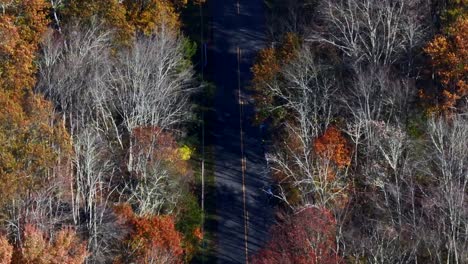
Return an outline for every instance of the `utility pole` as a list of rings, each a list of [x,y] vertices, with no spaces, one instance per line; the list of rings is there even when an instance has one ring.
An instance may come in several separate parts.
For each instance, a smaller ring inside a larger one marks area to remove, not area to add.
[[[205,101],[203,96],[201,113],[202,117],[202,148],[201,171],[201,201],[202,219],[201,232],[203,236],[202,239],[202,263],[206,262],[205,261],[205,251],[204,253],[205,245],[205,234],[204,230],[205,230],[204,226],[205,222],[205,176],[204,178],[205,170],[205,118],[204,114],[205,110]],[[201,72],[201,77],[202,87],[204,84],[204,72],[206,51],[204,45],[204,32],[203,5],[203,1],[199,1],[200,28],[200,38]]]

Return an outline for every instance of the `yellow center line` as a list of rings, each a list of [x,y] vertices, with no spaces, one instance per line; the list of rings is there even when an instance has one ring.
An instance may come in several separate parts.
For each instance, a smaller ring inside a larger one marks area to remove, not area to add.
[[[237,68],[238,86],[239,106],[240,120],[239,118],[240,126],[240,137],[241,159],[242,182],[243,202],[244,224],[244,230],[245,252],[245,259],[246,263],[249,263],[248,254],[248,213],[246,203],[246,189],[245,182],[246,162],[246,158],[244,155],[244,141],[243,136],[244,136],[242,119],[243,115],[243,102],[241,92],[240,68],[241,56],[241,49],[237,46],[237,64],[238,62]]]

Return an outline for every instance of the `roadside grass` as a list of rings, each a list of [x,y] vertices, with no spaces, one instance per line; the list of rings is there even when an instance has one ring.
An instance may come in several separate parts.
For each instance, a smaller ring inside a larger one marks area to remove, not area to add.
[[[195,191],[201,204],[202,182],[202,162],[204,159],[205,199],[205,210],[202,216],[204,223],[204,235],[200,245],[199,250],[190,263],[212,263],[216,262],[216,256],[214,250],[216,243],[216,239],[215,235],[217,227],[216,210],[216,187],[214,167],[215,158],[214,150],[210,136],[211,124],[210,120],[214,117],[213,98],[215,91],[215,87],[209,83],[204,83],[200,96],[204,98],[198,98],[200,103],[196,107],[196,111],[197,119],[196,126],[191,129],[191,134],[197,136],[197,142],[195,151],[192,158],[192,166],[195,178]],[[203,124],[205,132],[205,139],[203,140]],[[203,150],[203,141],[205,144]]]
[[[205,211],[202,215],[204,223],[204,234],[197,253],[190,262],[193,263],[216,263],[216,255],[214,249],[216,245],[216,232],[217,228],[216,207],[216,190],[214,166],[214,150],[210,136],[211,129],[210,125],[215,113],[213,107],[216,88],[213,84],[209,83],[211,79],[211,70],[209,66],[205,68],[203,64],[203,44],[210,41],[209,26],[210,16],[208,3],[202,4],[202,11],[203,19],[200,18],[200,5],[190,1],[187,6],[182,11],[183,30],[185,34],[189,39],[197,44],[197,50],[195,54],[192,58],[193,63],[197,71],[202,90],[193,97],[194,110],[195,114],[194,121],[188,133],[195,150],[192,157],[192,167],[194,172],[195,182],[195,188],[194,192],[198,197],[199,202],[201,203],[202,181],[201,177],[202,163],[203,157],[205,162],[204,170],[205,186]],[[204,125],[205,139],[203,139],[202,130]],[[203,142],[205,143],[203,156]]]
[[[204,219],[204,232],[203,237],[198,254],[193,258],[191,263],[216,263],[216,256],[214,250],[216,241],[215,232],[217,228],[216,211],[216,192],[214,168],[214,156],[213,149],[210,145],[205,148],[205,211],[203,215]],[[197,159],[198,167],[197,165],[196,179],[199,193],[201,193],[201,160],[199,156]]]

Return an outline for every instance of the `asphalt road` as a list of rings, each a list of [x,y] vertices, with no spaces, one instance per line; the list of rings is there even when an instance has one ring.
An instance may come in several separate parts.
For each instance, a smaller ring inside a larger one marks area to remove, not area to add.
[[[216,115],[211,133],[214,148],[216,192],[216,209],[217,217],[216,244],[216,252],[217,262],[225,264],[238,263],[246,263],[265,242],[268,238],[268,230],[273,220],[272,209],[268,202],[268,195],[263,191],[269,182],[261,139],[260,129],[252,124],[254,110],[246,88],[251,78],[251,68],[258,51],[266,45],[266,37],[263,0],[215,0],[210,0],[210,11],[212,18],[212,27],[210,49],[208,59],[217,89],[215,100],[215,106]]]

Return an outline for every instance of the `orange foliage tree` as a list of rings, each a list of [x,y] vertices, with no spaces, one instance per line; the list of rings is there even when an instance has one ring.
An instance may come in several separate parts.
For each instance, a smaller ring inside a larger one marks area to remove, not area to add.
[[[26,193],[26,192],[43,183],[47,180],[49,170],[58,164],[60,155],[70,152],[70,146],[67,133],[64,127],[58,124],[53,126],[55,118],[50,103],[46,101],[38,96],[28,95],[20,102],[11,99],[8,94],[0,91],[0,189],[2,193],[0,200],[0,205],[7,203],[12,199]]]
[[[35,76],[36,68],[34,62],[40,39],[47,27],[47,12],[48,4],[43,0],[25,0],[23,1],[13,1],[0,16],[0,34],[2,38],[0,42],[0,190],[2,194],[0,200],[0,206],[7,204],[14,198],[26,193],[28,190],[48,177],[48,172],[56,163],[60,154],[69,151],[69,143],[68,136],[64,128],[56,124],[51,104],[38,95],[33,94],[31,90],[35,83]]]
[[[256,64],[253,66],[252,71],[254,75],[253,78],[253,82],[255,86],[262,86],[267,82],[274,78],[279,71],[281,66],[287,63],[293,59],[295,55],[295,51],[298,49],[300,41],[298,36],[293,33],[287,33],[282,41],[278,47],[271,47],[261,50],[258,56]]]
[[[325,209],[310,207],[292,216],[282,224],[277,225],[272,228],[270,242],[254,257],[252,262],[255,264],[295,263],[296,264],[335,264],[343,262],[336,252],[336,239],[335,235],[336,229],[336,222],[331,212]]]
[[[129,44],[134,32],[133,26],[127,22],[125,6],[117,0],[101,0],[97,1],[81,0],[67,1],[63,11],[63,16],[65,24],[71,24],[79,22],[82,23],[95,23],[98,21],[106,27],[115,31],[116,33],[116,39],[117,43],[125,44]]]
[[[13,246],[9,244],[8,240],[4,236],[0,235],[0,264],[10,264],[12,259],[13,253]]]
[[[252,87],[255,92],[254,96],[259,110],[260,110],[257,117],[258,120],[264,120],[268,115],[266,109],[275,103],[275,99],[272,93],[265,87],[280,77],[279,74],[282,66],[288,63],[294,58],[300,44],[300,39],[295,33],[287,33],[278,47],[271,47],[261,50],[252,69],[253,74]]]
[[[126,0],[123,2],[127,11],[126,15],[128,22],[134,26],[137,31],[147,35],[149,35],[156,31],[160,31],[162,27],[167,27],[168,29],[178,31],[181,25],[179,15],[175,9],[174,3],[181,5],[186,4],[186,1],[178,1],[158,0],[142,1]]]
[[[31,225],[26,225],[25,227],[23,241],[21,246],[15,250],[13,258],[13,263],[36,264],[80,264],[84,263],[88,255],[85,243],[79,240],[75,232],[69,228],[65,228],[58,232],[53,239],[47,238],[43,232]]]
[[[351,159],[351,150],[348,142],[341,132],[334,126],[328,127],[323,135],[315,139],[314,144],[314,149],[317,154],[326,159],[334,162],[338,168],[344,168],[350,165]]]
[[[124,250],[122,255],[117,258],[117,263],[128,263],[128,261],[133,261],[133,263],[183,263],[183,259],[184,251],[182,247],[182,234],[175,229],[174,217],[170,216],[158,216],[154,215],[146,216],[137,216],[129,205],[121,205],[115,208],[116,213],[119,217],[120,221],[129,231],[123,243]]]
[[[455,23],[448,28],[446,35],[439,35],[426,46],[425,51],[431,58],[432,65],[439,80],[441,85],[441,104],[436,110],[446,113],[455,110],[458,100],[468,97],[468,86],[467,82],[468,70],[468,17],[460,17]]]
[[[158,31],[164,26],[171,30],[176,31],[180,29],[181,22],[176,7],[183,7],[187,2],[183,0],[176,1],[164,0],[151,0],[147,1],[139,0],[126,0],[122,1],[114,0],[102,0],[98,1],[80,0],[66,2],[63,14],[66,24],[75,23],[80,20],[83,23],[92,23],[96,21],[101,21],[108,28],[116,31],[117,34],[116,39],[117,43],[129,45],[135,33],[141,33],[148,35]]]
[[[46,31],[48,23],[47,17],[48,5],[46,1],[42,0],[25,0],[21,1],[14,1],[13,4],[7,7],[4,14],[0,14],[0,34],[3,38],[0,41],[0,90],[14,91],[19,97],[24,89],[32,88],[35,83],[35,76],[36,68],[33,62],[35,57],[42,34]]]

